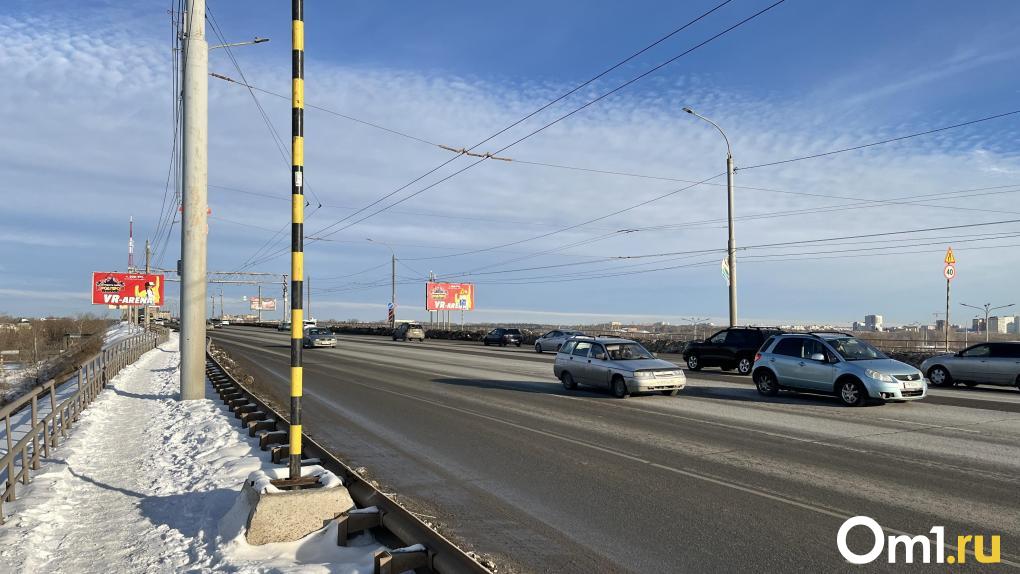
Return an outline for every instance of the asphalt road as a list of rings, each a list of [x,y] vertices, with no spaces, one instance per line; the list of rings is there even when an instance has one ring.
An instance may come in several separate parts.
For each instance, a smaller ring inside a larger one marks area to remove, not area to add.
[[[594,390],[565,391],[552,375],[552,354],[455,342],[401,343],[378,337],[340,336],[338,348],[305,351],[304,429],[353,466],[362,466],[389,493],[463,545],[495,560],[501,572],[735,572],[948,571],[949,566],[889,565],[885,556],[865,567],[851,567],[836,550],[836,533],[846,518],[867,514],[891,533],[927,534],[933,526],[944,526],[951,544],[961,534],[1001,535],[1001,558],[1014,564],[975,565],[973,556],[952,571],[1016,571],[1020,566],[1020,393],[1013,389],[937,389],[923,402],[844,408],[834,398],[797,396],[759,397],[746,378],[710,371],[688,373],[689,387],[677,397],[651,395],[619,400]],[[255,379],[262,392],[284,405],[289,394],[289,335],[265,329],[226,327],[210,334]],[[852,536],[852,548],[862,553],[871,546],[860,528]]]

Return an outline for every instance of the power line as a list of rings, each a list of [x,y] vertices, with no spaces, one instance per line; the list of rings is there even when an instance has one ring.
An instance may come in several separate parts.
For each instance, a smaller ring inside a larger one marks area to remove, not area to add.
[[[977,119],[924,131],[850,147],[825,152],[743,167],[737,168],[741,171],[784,164],[838,154],[904,140],[975,124],[1013,115],[1020,114],[1020,109]]]
[[[683,57],[782,4],[786,0],[777,1],[677,55],[610,90],[518,139],[492,153],[499,154],[548,128],[644,78]],[[477,161],[413,193],[343,227],[330,232],[326,237],[349,228],[412,198],[484,162],[489,157],[482,157]],[[683,26],[681,30],[704,18],[728,2],[728,0]],[[597,77],[579,86],[553,102],[560,100],[625,62],[626,60]],[[523,121],[526,117],[469,149],[475,148]],[[317,235],[356,215],[357,212],[316,232]],[[372,204],[376,203],[397,192],[392,192]],[[528,116],[536,114],[541,109]]]

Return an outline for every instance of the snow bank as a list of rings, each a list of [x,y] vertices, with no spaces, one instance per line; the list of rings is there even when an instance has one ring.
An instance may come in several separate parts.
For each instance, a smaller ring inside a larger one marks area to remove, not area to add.
[[[82,416],[69,440],[55,449],[29,487],[20,489],[18,501],[4,508],[12,516],[0,530],[0,572],[73,572],[82,574],[116,572],[326,572],[353,573],[372,572],[374,551],[382,548],[368,533],[352,539],[350,547],[336,547],[336,524],[293,543],[247,546],[243,528],[250,510],[239,489],[254,472],[274,477],[282,469],[267,462],[256,441],[238,432],[234,417],[214,400],[178,402],[179,358],[177,335],[121,372]],[[324,471],[325,481],[340,480]],[[216,396],[210,386],[206,396]]]

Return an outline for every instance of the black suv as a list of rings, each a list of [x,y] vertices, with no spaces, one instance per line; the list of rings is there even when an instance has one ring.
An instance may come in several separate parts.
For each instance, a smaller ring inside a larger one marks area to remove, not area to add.
[[[756,352],[769,337],[782,333],[781,329],[762,327],[732,327],[718,332],[703,342],[691,342],[682,353],[689,369],[698,370],[704,367],[716,366],[726,370],[736,369],[741,376],[750,374],[753,366]]]
[[[522,345],[523,336],[520,330],[516,328],[495,328],[483,337],[482,342],[487,346],[494,344],[505,346],[512,343],[518,347]]]

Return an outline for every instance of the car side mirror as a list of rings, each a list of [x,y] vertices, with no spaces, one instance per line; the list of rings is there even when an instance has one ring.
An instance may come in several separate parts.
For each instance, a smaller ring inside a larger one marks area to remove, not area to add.
[[[824,354],[820,353],[815,353],[810,356],[810,359],[814,361],[823,362],[827,362],[826,357]]]
[[[600,360],[604,360],[606,359],[606,355],[603,353],[596,353],[594,356],[594,358]]]

